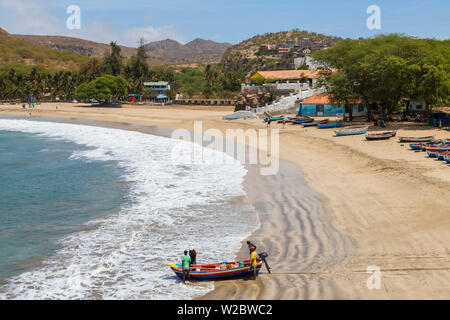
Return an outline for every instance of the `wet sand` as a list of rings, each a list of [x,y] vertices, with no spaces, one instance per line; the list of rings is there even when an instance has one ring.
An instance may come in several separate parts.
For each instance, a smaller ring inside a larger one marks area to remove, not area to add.
[[[202,298],[207,299],[450,299],[450,166],[425,158],[425,154],[413,152],[393,139],[386,141],[368,142],[361,136],[335,138],[330,130],[307,129],[290,125],[280,132],[280,157],[296,165],[292,167],[286,161],[278,176],[254,178],[249,174],[244,184],[248,197],[260,214],[261,226],[251,237],[260,251],[265,249],[270,253],[269,262],[273,268],[273,275],[262,273],[256,281],[236,280],[215,282],[216,289]],[[265,128],[261,120],[239,120],[231,122],[221,120],[222,116],[233,111],[226,107],[180,107],[174,106],[162,108],[82,108],[68,104],[58,104],[59,108],[55,112],[55,104],[43,104],[33,111],[32,116],[43,116],[90,119],[173,129],[182,128],[193,130],[193,120],[203,120],[203,129],[216,128],[223,132],[228,128]],[[450,138],[450,132],[414,124],[396,124],[398,135],[421,136],[436,134],[438,138]],[[366,282],[370,275],[366,272],[367,266],[377,265],[381,271],[381,288],[372,290],[368,289]],[[0,114],[28,115],[18,106],[0,106]],[[308,193],[301,188],[305,180],[314,191]],[[238,256],[248,256],[244,246]]]

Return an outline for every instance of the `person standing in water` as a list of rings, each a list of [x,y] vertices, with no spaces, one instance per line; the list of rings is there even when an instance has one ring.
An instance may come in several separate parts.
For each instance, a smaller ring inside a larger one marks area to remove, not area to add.
[[[181,259],[182,263],[181,262],[182,267],[183,277],[183,283],[185,283],[186,275],[188,278],[189,281],[190,279],[190,273],[189,275],[191,259],[189,255],[187,249],[186,251],[185,249],[184,254]]]
[[[196,257],[197,253],[196,253],[195,249],[191,249],[193,250],[189,250],[189,254],[191,261],[191,265],[196,265]]]

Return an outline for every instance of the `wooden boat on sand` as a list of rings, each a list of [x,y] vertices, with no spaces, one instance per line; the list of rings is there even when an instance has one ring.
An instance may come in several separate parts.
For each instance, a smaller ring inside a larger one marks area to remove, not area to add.
[[[450,151],[433,151],[429,150],[431,151],[427,151],[428,156],[431,158],[436,158],[441,161],[445,160],[446,156],[450,155]]]
[[[443,140],[433,139],[432,141],[425,143],[413,143],[409,144],[409,145],[412,150],[419,151],[426,151],[426,147],[433,146],[435,146],[443,144],[448,144],[446,143],[450,140]]]
[[[434,134],[433,136],[421,137],[401,137],[399,138],[399,142],[429,142],[433,140],[435,136]]]
[[[306,117],[304,118],[299,118],[295,120],[292,121],[292,124],[295,125],[301,124],[310,123],[314,122],[314,118]]]
[[[391,138],[392,137],[396,136],[397,131],[395,129],[394,131],[390,131],[379,133],[375,133],[366,135],[366,140],[372,141],[377,140],[386,140]]]
[[[341,127],[343,122],[342,120],[338,121],[332,123],[322,124],[318,124],[318,129],[335,128]]]
[[[425,147],[426,151],[450,151],[450,144],[442,144],[440,145],[435,145],[427,146]]]
[[[350,128],[352,127],[341,129],[335,130],[336,136],[341,136],[356,135],[363,134],[367,133],[368,129],[367,125],[366,127],[356,127]]]
[[[283,120],[285,119],[283,115],[282,116],[269,118],[265,118],[264,121],[265,122],[267,123],[270,119],[271,122],[280,121],[278,120]]]
[[[303,124],[303,127],[311,127],[318,126],[320,124],[326,124],[330,121],[327,119],[326,119],[319,121],[315,121],[308,123]]]

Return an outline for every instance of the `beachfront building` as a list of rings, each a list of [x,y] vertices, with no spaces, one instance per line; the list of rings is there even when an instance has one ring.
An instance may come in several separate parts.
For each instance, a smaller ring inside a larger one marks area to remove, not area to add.
[[[409,112],[412,113],[422,112],[426,111],[426,103],[422,101],[423,102],[417,101],[410,101],[408,109]]]
[[[353,116],[367,116],[367,107],[365,104],[356,102],[347,105],[343,104],[337,104],[332,102],[329,95],[325,93],[320,94],[316,94],[304,100],[299,102],[299,115],[304,116],[342,116],[351,112]]]
[[[155,96],[155,101],[158,102],[168,102],[169,100],[168,91],[170,90],[170,86],[169,82],[163,81],[159,81],[155,82],[144,82],[144,87],[146,90],[150,90],[154,92]]]

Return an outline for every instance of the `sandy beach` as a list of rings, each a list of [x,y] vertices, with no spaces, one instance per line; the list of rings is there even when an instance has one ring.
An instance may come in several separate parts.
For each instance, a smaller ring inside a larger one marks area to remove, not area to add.
[[[287,125],[285,130],[273,123],[272,128],[280,128],[280,147],[281,169],[278,175],[245,180],[245,188],[248,198],[260,215],[261,226],[250,238],[259,248],[270,252],[269,262],[273,268],[273,274],[262,273],[255,282],[242,279],[216,282],[215,289],[201,299],[450,299],[450,166],[440,161],[426,159],[426,153],[410,151],[408,145],[398,143],[397,139],[369,142],[362,136],[334,137],[334,131]],[[224,132],[229,128],[266,128],[261,119],[224,121],[221,116],[233,112],[233,107],[183,106],[150,107],[136,106],[124,106],[120,108],[103,108],[64,103],[39,104],[34,110],[22,109],[20,105],[0,105],[0,114],[39,117],[100,120],[125,125],[157,126],[161,128],[193,130],[194,120],[203,120],[203,130],[214,128]],[[392,129],[398,129],[397,136],[424,136],[436,134],[437,138],[450,138],[450,132],[412,123],[391,124]],[[379,266],[381,273],[381,288],[370,290],[365,283],[371,275],[365,271],[370,266]],[[249,253],[244,246],[238,255],[245,258]],[[258,174],[250,172],[249,177],[254,177]]]

